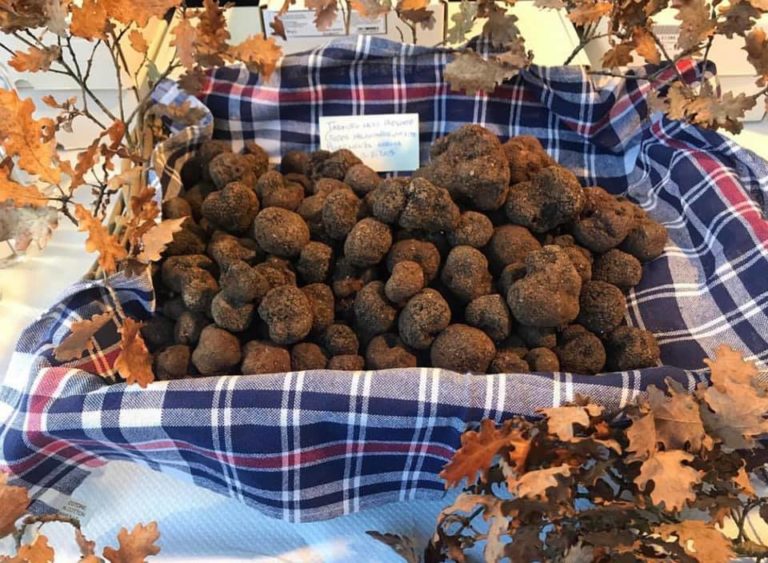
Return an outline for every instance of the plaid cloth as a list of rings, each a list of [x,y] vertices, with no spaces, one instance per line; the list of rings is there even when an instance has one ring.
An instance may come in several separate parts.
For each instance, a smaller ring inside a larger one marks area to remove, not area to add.
[[[177,133],[155,151],[153,181],[165,185],[167,196],[178,193],[178,169],[208,135],[231,140],[236,149],[254,139],[276,157],[285,150],[318,148],[318,116],[418,112],[424,159],[430,142],[468,121],[484,124],[503,137],[533,133],[558,161],[576,171],[582,182],[629,195],[669,229],[670,241],[663,256],[647,265],[642,283],[629,294],[628,322],[658,334],[664,367],[588,377],[562,373],[471,376],[427,368],[366,372],[323,371],[207,378],[152,383],[147,389],[107,384],[97,375],[110,375],[117,351],[115,326],[107,325],[98,335],[95,351],[76,363],[57,364],[51,353],[73,322],[108,307],[102,285],[90,281],[76,285],[21,335],[4,388],[0,388],[0,466],[13,474],[13,481],[31,488],[37,511],[53,510],[91,471],[112,459],[136,461],[238,499],[272,516],[298,522],[329,518],[386,502],[440,496],[445,488],[437,474],[451,456],[467,423],[486,417],[498,419],[569,401],[581,392],[615,410],[649,386],[671,376],[691,388],[706,377],[701,360],[723,342],[743,351],[766,373],[768,357],[768,225],[764,217],[768,164],[719,134],[647,114],[647,82],[638,79],[593,81],[581,68],[532,68],[489,95],[466,96],[449,90],[441,76],[448,52],[364,37],[337,41],[311,52],[287,57],[273,79],[267,83],[241,68],[223,68],[210,75],[201,98],[212,114],[195,127],[170,124]],[[117,277],[112,281],[127,313],[146,318],[154,306],[150,280]],[[180,103],[186,98],[170,83],[157,90],[157,100]],[[699,68],[683,62],[678,69],[690,81],[699,79]]]

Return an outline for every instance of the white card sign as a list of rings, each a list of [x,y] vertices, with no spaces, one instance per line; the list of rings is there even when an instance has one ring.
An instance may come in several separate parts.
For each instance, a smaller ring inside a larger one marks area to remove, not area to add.
[[[401,171],[413,171],[419,167],[419,124],[418,113],[390,114],[347,116],[328,116],[319,118],[321,149],[333,151],[343,148],[349,149],[377,172]]]

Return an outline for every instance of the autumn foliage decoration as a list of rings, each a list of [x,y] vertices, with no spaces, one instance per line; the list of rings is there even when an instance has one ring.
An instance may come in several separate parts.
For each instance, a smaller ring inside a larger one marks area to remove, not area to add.
[[[700,384],[692,393],[668,379],[666,392],[651,386],[646,396],[609,418],[601,407],[582,397],[570,405],[540,410],[541,420],[532,421],[516,416],[499,425],[487,419],[462,435],[461,445],[441,474],[450,488],[466,481],[466,489],[438,517],[436,532],[425,553],[418,552],[412,539],[391,534],[368,532],[394,549],[409,561],[466,561],[466,551],[481,545],[485,561],[645,562],[664,561],[724,563],[739,555],[768,558],[768,547],[753,543],[746,534],[748,514],[768,517],[768,499],[757,496],[752,483],[767,485],[765,469],[745,461],[744,451],[759,447],[756,438],[768,432],[768,392],[757,378],[756,366],[725,345],[720,347],[711,362],[711,385]],[[726,537],[719,528],[730,518],[735,533]]]

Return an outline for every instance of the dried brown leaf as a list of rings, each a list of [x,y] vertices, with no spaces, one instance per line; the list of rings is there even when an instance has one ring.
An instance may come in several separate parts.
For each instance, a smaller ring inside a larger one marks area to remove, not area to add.
[[[478,9],[477,3],[472,3],[466,0],[462,0],[459,7],[459,11],[455,13],[451,16],[452,26],[447,29],[446,38],[447,42],[452,43],[462,43],[466,40],[466,35],[471,32],[477,15]]]
[[[468,93],[485,92],[491,92],[505,80],[510,79],[518,73],[519,69],[507,67],[493,60],[485,59],[473,51],[467,51],[461,53],[445,66],[444,73],[444,78],[449,84],[451,89],[464,91]]]
[[[131,47],[136,51],[143,54],[147,53],[149,47],[147,42],[142,33],[137,29],[133,29],[128,36]]]
[[[688,50],[700,44],[714,33],[716,25],[710,14],[710,8],[706,0],[689,0],[680,4],[678,8],[678,12],[674,17],[680,21],[680,29],[677,42],[677,47],[682,50]]]
[[[677,542],[682,546],[686,553],[695,560],[701,563],[728,563],[736,556],[731,547],[731,541],[720,531],[712,525],[700,520],[685,520],[679,523],[661,525],[653,530],[668,542],[671,536],[677,537]]]
[[[35,185],[23,186],[10,179],[9,175],[5,168],[0,168],[0,203],[8,201],[12,202],[17,206],[28,206],[41,207],[46,205],[45,197]]]
[[[407,21],[415,25],[419,25],[424,29],[433,29],[436,22],[433,11],[423,8],[416,10],[402,10],[398,12],[399,17],[403,20]]]
[[[196,47],[196,58],[199,63],[206,66],[211,65],[219,65],[223,63],[223,56],[230,48],[229,44],[230,36],[225,14],[226,6],[222,8],[217,0],[203,0],[203,9],[199,14],[199,19],[196,29],[195,41]]]
[[[142,249],[136,258],[141,262],[146,263],[160,261],[163,250],[172,242],[174,234],[182,229],[182,223],[186,220],[186,216],[181,218],[165,220],[151,228],[141,237],[141,245]]]
[[[264,78],[268,79],[274,71],[278,62],[282,55],[282,50],[272,37],[266,38],[262,35],[252,35],[241,43],[231,48],[230,52],[231,56],[245,64],[251,72],[259,72]]]
[[[691,462],[695,458],[689,453],[677,450],[658,452],[643,462],[639,474],[634,481],[641,490],[645,490],[649,482],[653,481],[654,487],[650,495],[653,503],[659,506],[663,505],[666,511],[677,511],[685,507],[688,502],[695,500],[697,494],[692,488],[701,481],[701,473],[683,462]]]
[[[742,121],[748,111],[756,105],[756,99],[743,93],[734,96],[732,92],[727,92],[719,98],[703,94],[689,101],[686,107],[686,114],[692,122],[714,129],[723,128],[737,134],[742,128]]]
[[[75,529],[75,536],[76,542],[80,550],[82,558],[81,562],[90,558],[98,560],[95,555],[95,542],[87,539],[80,529]]]
[[[143,562],[148,556],[157,555],[160,551],[160,547],[154,543],[161,537],[155,521],[147,525],[137,524],[131,532],[122,527],[118,535],[119,547],[117,550],[111,547],[104,548],[104,557],[111,563],[136,563]]]
[[[748,473],[744,467],[741,467],[733,479],[733,481],[746,496],[752,497],[756,497],[756,492],[751,482],[750,477]]]
[[[634,33],[633,37],[636,51],[639,56],[643,57],[646,62],[650,64],[659,64],[661,59],[660,53],[656,43],[651,34],[645,28],[637,28]]]
[[[687,87],[677,80],[669,87],[667,95],[668,107],[667,116],[671,119],[675,119],[679,120],[686,118],[687,106],[690,101],[690,95]]]
[[[571,469],[567,463],[562,465],[529,471],[518,478],[508,482],[510,490],[514,492],[520,497],[532,499],[547,499],[547,489],[557,488],[559,485],[558,477],[569,477]]]
[[[555,435],[560,440],[567,442],[575,442],[581,439],[576,437],[574,431],[574,424],[587,429],[590,425],[590,417],[594,417],[599,416],[602,412],[602,408],[596,405],[578,406],[570,405],[538,410],[545,416],[549,433]]]
[[[722,34],[731,39],[735,34],[744,37],[754,26],[756,22],[761,16],[761,12],[757,9],[749,2],[745,0],[735,0],[725,5],[720,5],[718,9],[720,17],[717,24],[717,33]]]
[[[723,444],[723,447],[729,450],[744,449],[753,449],[756,445],[755,438],[768,431],[768,422],[764,418],[768,410],[768,398],[759,396],[751,385],[730,386],[726,392],[722,392],[714,386],[706,388],[701,394],[707,404],[701,406],[701,416],[708,433]]]
[[[30,46],[27,52],[20,51],[16,51],[13,56],[7,63],[19,72],[35,72],[48,70],[53,61],[60,57],[60,49],[56,46],[41,48]]]
[[[336,0],[306,0],[305,4],[307,8],[311,9],[315,11],[315,16],[314,23],[318,31],[327,31],[333,24],[337,17],[338,4]]]
[[[483,27],[482,35],[488,38],[492,45],[499,47],[505,46],[515,40],[519,35],[519,30],[516,24],[518,19],[515,15],[507,14],[499,10],[494,10],[489,13],[489,17]]]
[[[141,323],[129,318],[125,318],[120,329],[121,339],[120,345],[121,351],[115,362],[115,367],[129,385],[136,383],[143,388],[155,380],[152,368],[152,360],[145,343],[140,333]]]
[[[686,449],[687,444],[693,452],[697,452],[703,448],[710,449],[714,446],[712,440],[706,433],[699,412],[699,406],[692,395],[673,380],[667,380],[671,397],[653,385],[648,390],[648,399],[652,414],[654,418],[657,440],[663,444],[667,450],[674,449]]]
[[[47,537],[39,533],[32,543],[23,545],[19,548],[17,556],[20,562],[31,563],[53,563],[55,554],[53,549],[49,546]]]
[[[67,24],[66,20],[67,16],[67,9],[69,5],[69,2],[64,0],[46,0],[46,8],[45,12],[47,16],[46,26],[49,31],[61,37],[65,37],[67,32]]]
[[[89,40],[106,39],[106,32],[109,14],[108,15],[106,3],[100,0],[83,0],[81,6],[73,5],[71,9],[72,21],[71,19],[70,31],[72,35]]]
[[[86,252],[99,252],[98,264],[108,274],[114,273],[117,269],[117,263],[127,256],[127,251],[119,242],[116,237],[110,235],[106,228],[85,208],[78,203],[75,207],[75,216],[78,220],[79,231],[87,231],[89,235],[85,243]]]
[[[419,10],[426,9],[429,3],[429,0],[400,0],[397,5],[397,10],[400,11]]]
[[[22,487],[12,486],[7,484],[8,475],[0,471],[0,504],[3,508],[0,512],[0,539],[16,531],[15,522],[26,513],[29,503],[28,491]]]
[[[98,313],[87,319],[74,322],[70,327],[71,334],[64,339],[56,348],[54,352],[54,357],[59,361],[64,362],[81,358],[85,352],[93,350],[94,346],[93,338],[99,330],[112,320],[113,316],[112,312]]]
[[[615,45],[604,53],[602,60],[602,65],[607,68],[615,68],[628,65],[633,61],[632,52],[635,47],[633,43],[622,43]]]
[[[569,11],[568,16],[573,23],[580,26],[584,26],[596,22],[611,12],[613,6],[612,2],[604,1],[597,1],[595,2],[585,1]]]
[[[282,38],[285,41],[287,41],[287,37],[283,21],[279,16],[276,16],[270,24],[270,28],[272,29],[272,34]]]
[[[727,345],[721,345],[715,350],[714,359],[704,359],[704,363],[709,367],[711,374],[711,380],[714,387],[723,392],[733,389],[741,390],[741,385],[751,385],[755,382],[758,375],[758,371],[754,361],[745,361],[742,354]]]
[[[390,11],[390,6],[388,2],[383,3],[379,0],[351,0],[351,5],[352,9],[358,12],[362,16],[366,18],[377,18]]]
[[[124,24],[136,23],[141,28],[146,27],[150,19],[155,18],[161,18],[171,9],[177,7],[181,4],[181,0],[102,0],[106,3],[108,12],[110,17]]]
[[[182,19],[172,30],[173,39],[169,45],[175,46],[179,61],[186,69],[190,70],[194,68],[195,64],[195,44],[197,31],[187,19]]]

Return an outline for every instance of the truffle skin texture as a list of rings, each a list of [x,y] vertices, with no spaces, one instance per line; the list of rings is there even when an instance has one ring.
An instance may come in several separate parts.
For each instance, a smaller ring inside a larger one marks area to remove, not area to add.
[[[189,203],[181,197],[172,197],[162,203],[162,213],[163,219],[174,219],[184,217],[192,217],[192,209]]]
[[[395,264],[390,277],[385,285],[385,296],[392,302],[398,304],[404,303],[414,295],[420,291],[425,287],[425,277],[422,268],[415,262],[406,260]]]
[[[213,158],[223,153],[227,152],[231,153],[232,151],[231,144],[225,140],[209,140],[202,143],[197,154],[201,166],[206,168]]]
[[[293,182],[285,182],[283,175],[276,171],[269,171],[262,175],[256,183],[256,192],[261,202],[262,208],[274,207],[278,207],[293,211],[298,209],[304,198],[304,189],[300,184]]]
[[[542,347],[547,348],[554,348],[557,344],[557,338],[555,329],[551,328],[544,328],[532,327],[524,325],[517,325],[515,330],[517,334],[530,349]]]
[[[189,311],[185,311],[178,319],[174,327],[174,339],[177,344],[196,345],[203,329],[210,324],[210,320],[206,316],[201,313],[196,313]]]
[[[594,280],[604,281],[616,286],[621,290],[626,291],[637,285],[640,281],[642,277],[642,266],[639,260],[630,254],[617,249],[612,249],[596,259],[593,269],[592,275]]]
[[[477,248],[481,248],[487,244],[493,235],[494,227],[490,219],[484,214],[473,211],[466,211],[461,216],[458,224],[454,230],[448,232],[448,240],[451,246],[456,246],[465,245]]]
[[[215,278],[205,270],[197,269],[192,271],[186,276],[184,285],[181,291],[183,301],[185,305],[190,311],[197,312],[207,312],[214,297],[219,291],[219,286]]]
[[[381,184],[370,196],[372,200],[371,209],[373,216],[385,223],[392,224],[397,222],[407,203],[406,188],[408,181],[403,178],[390,178],[384,180]]]
[[[334,323],[328,327],[322,336],[322,344],[331,356],[346,355],[354,355],[358,353],[359,349],[359,342],[356,334],[352,328],[344,324],[338,323]]]
[[[653,260],[662,254],[668,237],[666,229],[664,226],[647,218],[642,218],[637,221],[621,244],[621,249],[644,262]]]
[[[270,338],[277,344],[293,344],[305,338],[309,333],[313,324],[313,317],[311,304],[304,292],[293,286],[285,285],[270,290],[259,305],[258,312],[262,320],[268,325]]]
[[[192,363],[202,375],[219,375],[227,373],[239,363],[241,358],[241,348],[238,338],[227,331],[210,324],[202,332],[197,346],[192,355]]]
[[[171,243],[165,249],[162,253],[164,257],[172,256],[201,254],[205,252],[206,246],[205,242],[191,229],[188,224],[191,219],[187,219],[180,230],[174,233]]]
[[[509,310],[503,297],[497,294],[492,294],[478,297],[469,303],[465,311],[465,317],[467,324],[483,331],[494,341],[499,342],[508,338],[511,332],[511,326],[512,320]]]
[[[231,264],[227,270],[220,276],[220,283],[223,295],[230,301],[236,303],[241,303],[260,302],[270,288],[270,284],[264,276],[245,262],[238,261]]]
[[[510,170],[510,182],[512,185],[529,180],[535,174],[541,170],[557,163],[548,154],[544,149],[539,141],[536,137],[524,135],[511,138],[502,146],[508,161]]]
[[[306,174],[308,170],[308,165],[310,160],[310,156],[307,152],[293,150],[287,152],[282,156],[280,169],[283,174],[293,173]]]
[[[238,304],[229,302],[221,291],[213,299],[211,305],[211,315],[215,323],[222,328],[234,332],[241,332],[247,329],[250,325],[253,318],[254,308],[254,304]]]
[[[230,265],[238,261],[252,262],[257,256],[256,251],[243,245],[236,237],[219,232],[221,234],[215,234],[209,243],[206,252],[219,266],[222,270],[226,270]]]
[[[327,157],[316,162],[312,172],[313,178],[330,178],[338,180],[343,180],[351,167],[362,162],[361,160],[348,149],[340,149],[329,154]]]
[[[190,347],[183,345],[175,345],[167,348],[159,353],[155,359],[155,371],[156,375],[159,380],[172,380],[184,378],[188,375],[191,352]]]
[[[449,305],[438,291],[427,288],[410,299],[400,313],[398,320],[398,327],[400,336],[404,343],[410,347],[419,350],[427,349],[432,343],[436,334],[442,331],[450,324],[451,312]]]
[[[451,197],[450,193],[446,189],[437,186],[422,178],[414,178],[405,188],[407,203],[399,217],[398,224],[403,228],[428,232],[447,231],[453,230],[458,224],[460,219],[460,210]]]
[[[382,181],[381,177],[372,169],[364,164],[360,163],[354,165],[349,168],[344,178],[344,182],[350,186],[354,192],[360,195],[364,195],[378,188]]]
[[[242,180],[248,173],[252,164],[244,155],[240,155],[229,152],[224,152],[214,157],[208,166],[209,175],[214,184],[218,188],[222,188],[231,182]]]
[[[558,327],[573,321],[579,313],[579,296],[582,284],[581,278],[565,252],[559,246],[549,245],[533,252],[526,258],[526,276],[513,284],[507,295],[507,302],[515,319],[522,324],[537,327]]]
[[[257,215],[254,224],[254,237],[260,248],[269,253],[282,257],[291,257],[298,256],[303,248],[310,240],[310,234],[308,226],[298,214],[278,207],[271,207],[263,210]]]
[[[489,367],[488,373],[530,373],[530,368],[527,362],[513,349],[506,348],[498,350]]]
[[[525,359],[529,366],[531,371],[538,372],[555,372],[560,370],[560,364],[557,355],[551,350],[547,348],[534,348],[527,353],[524,359]]]
[[[287,285],[296,286],[296,281],[295,277],[289,269],[283,268],[276,264],[265,262],[254,265],[253,270],[265,279],[268,285],[268,291],[277,287]]]
[[[213,263],[207,256],[201,255],[189,255],[187,256],[175,256],[167,258],[163,263],[161,269],[161,278],[164,285],[175,292],[180,292],[189,273],[195,270],[202,269],[212,271],[214,267]]]
[[[604,370],[606,359],[606,352],[603,344],[597,336],[580,326],[576,325],[565,330],[562,336],[562,341],[555,350],[559,360],[560,370],[580,374],[597,374]]]
[[[186,313],[186,308],[183,303],[183,301],[179,296],[167,300],[161,304],[160,310],[165,316],[177,321],[185,311]]]
[[[323,282],[328,278],[330,271],[333,252],[331,247],[323,243],[312,241],[302,248],[296,268],[305,283],[316,283]]]
[[[500,142],[496,135],[479,125],[465,125],[447,135],[436,140],[430,151],[432,159],[428,165],[417,171],[416,175],[425,178],[434,184],[448,190],[455,200],[467,200],[477,210],[493,210],[502,206],[507,196],[510,176],[509,166]]]
[[[518,280],[523,278],[526,273],[526,267],[524,262],[517,262],[506,266],[505,266],[499,275],[497,281],[497,287],[502,295],[507,295],[510,287]]]
[[[573,233],[576,240],[591,251],[602,253],[617,246],[625,239],[635,222],[632,203],[615,198],[600,187],[585,188],[586,201],[581,217],[574,226]]]
[[[440,253],[435,245],[430,242],[413,239],[406,239],[394,243],[387,257],[387,268],[391,273],[396,263],[403,261],[412,261],[417,263],[422,268],[428,284],[434,280],[438,273],[440,267],[441,259]]]
[[[266,150],[256,143],[252,141],[245,143],[245,156],[248,157],[251,164],[251,170],[257,179],[259,177],[267,171],[269,166],[269,156]]]
[[[391,333],[378,335],[373,338],[368,345],[366,351],[366,368],[373,370],[378,370],[400,368],[412,368],[417,366],[417,358],[408,349],[396,335]]]
[[[141,327],[140,332],[148,348],[152,352],[172,343],[174,339],[174,322],[167,317],[157,314],[151,318],[148,322]]]
[[[291,369],[294,371],[302,371],[322,369],[326,368],[328,359],[322,349],[318,345],[313,343],[304,342],[294,345],[291,351]]]
[[[534,175],[530,181],[517,183],[511,187],[505,208],[507,216],[512,223],[522,225],[537,233],[543,233],[551,230],[558,226],[572,221],[577,218],[584,206],[585,200],[584,192],[575,175],[563,167],[551,166]]]
[[[576,270],[579,274],[583,282],[587,282],[593,278],[592,260],[589,251],[578,246],[564,246],[563,249],[568,256]]]
[[[580,308],[577,322],[590,331],[599,334],[605,334],[618,327],[624,317],[626,310],[626,300],[620,289],[608,283],[600,281],[591,281],[584,284],[579,298]]]
[[[299,206],[296,212],[302,217],[309,227],[311,235],[316,238],[325,238],[325,233],[322,221],[322,209],[327,195],[315,194],[304,199]]]
[[[360,371],[364,369],[365,365],[365,359],[359,355],[339,355],[331,358],[328,362],[327,369],[331,370],[352,371]]]
[[[243,359],[241,369],[242,373],[246,375],[257,374],[263,374],[282,373],[291,371],[291,357],[288,351],[284,348],[265,341],[260,341],[254,340],[245,344],[243,351]]]
[[[504,269],[507,265],[519,262],[524,262],[529,253],[541,249],[541,244],[530,232],[527,228],[517,225],[504,225],[494,229],[493,235],[485,251],[494,271],[499,272]]]
[[[335,301],[333,293],[328,285],[316,283],[302,287],[301,291],[305,294],[309,301],[313,317],[312,332],[315,334],[321,334],[333,323],[335,310]]]
[[[243,233],[248,230],[259,210],[259,200],[252,190],[240,182],[231,182],[219,191],[213,192],[206,197],[201,208],[202,215],[216,227],[235,234]]]
[[[481,330],[462,324],[454,324],[449,326],[437,336],[431,346],[430,355],[432,366],[462,373],[485,373],[496,354],[495,346],[489,337]]]
[[[354,305],[355,326],[362,337],[366,339],[371,336],[389,331],[394,326],[398,311],[387,301],[385,294],[384,283],[380,281],[374,281],[365,285],[356,295]]]
[[[352,296],[360,290],[364,284],[360,270],[354,266],[348,258],[344,256],[335,261],[332,277],[332,288],[335,296],[341,298]]]
[[[347,189],[340,189],[332,192],[327,196],[323,204],[322,213],[322,222],[325,233],[330,237],[334,239],[343,239],[350,232],[357,222],[358,214],[361,202],[351,190]]]
[[[353,265],[364,268],[380,263],[386,255],[392,244],[392,236],[389,226],[375,219],[369,217],[361,220],[354,226],[347,236],[344,245],[344,253]]]
[[[651,367],[658,365],[660,358],[660,350],[655,337],[651,332],[634,327],[620,326],[609,335],[606,340],[606,346],[608,359],[607,368],[612,371],[621,371]]]
[[[489,294],[492,290],[492,279],[488,269],[488,262],[484,254],[471,246],[457,246],[452,249],[447,258],[441,274],[441,280],[452,293],[460,299],[467,302],[483,295]]]

